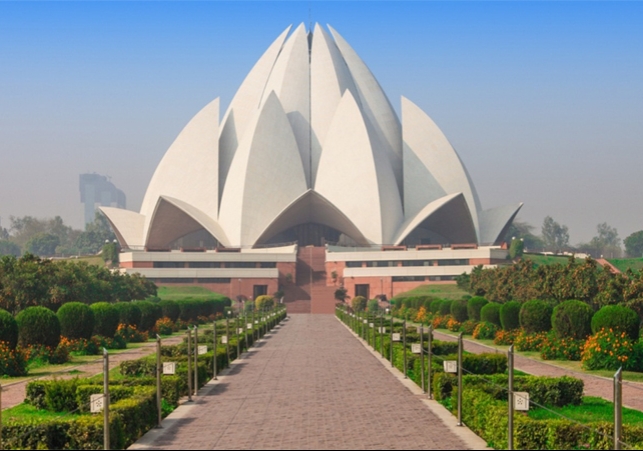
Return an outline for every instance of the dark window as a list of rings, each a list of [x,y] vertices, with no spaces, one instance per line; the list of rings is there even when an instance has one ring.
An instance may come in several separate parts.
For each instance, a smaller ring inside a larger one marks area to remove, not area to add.
[[[219,262],[189,262],[188,265],[189,268],[221,268],[221,263]]]
[[[266,295],[267,293],[267,285],[253,285],[253,298],[255,299],[259,296]]]
[[[396,276],[392,278],[393,282],[397,282],[416,281],[425,281],[425,276]]]
[[[255,268],[257,267],[257,263],[255,262],[226,262],[225,265],[226,268]]]
[[[346,267],[351,268],[355,268],[362,267],[362,262],[360,261],[347,261],[346,263]]]
[[[433,261],[429,260],[406,260],[408,261],[403,261],[402,264],[404,266],[431,266],[433,265]]]
[[[362,296],[367,299],[371,298],[370,297],[370,288],[369,284],[356,284],[355,287],[355,296]]]
[[[465,265],[469,265],[469,260],[467,259],[447,259],[443,260],[438,260],[438,266],[454,266]]]
[[[197,283],[230,283],[232,279],[228,278],[198,278],[200,279],[196,279]]]
[[[392,261],[370,261],[368,262],[367,263],[367,267],[392,267],[396,266],[396,262]]]
[[[276,262],[262,262],[258,265],[260,265],[260,268],[276,268],[277,266]]]
[[[154,262],[153,265],[154,268],[183,268],[185,267],[185,263],[183,262]]]

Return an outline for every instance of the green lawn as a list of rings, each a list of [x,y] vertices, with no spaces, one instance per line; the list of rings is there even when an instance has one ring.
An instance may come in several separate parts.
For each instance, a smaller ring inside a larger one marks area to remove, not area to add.
[[[222,297],[225,295],[211,291],[199,286],[181,286],[171,287],[163,286],[158,288],[157,296],[164,300],[178,300],[189,297],[196,299],[206,299]]]
[[[549,407],[553,411],[580,422],[584,423],[600,421],[612,422],[614,417],[613,403],[598,397],[583,397],[583,403],[579,406]],[[623,424],[641,424],[643,421],[643,412],[627,408],[623,408]],[[536,408],[529,411],[529,417],[537,420],[550,419],[561,419],[558,415],[544,409]]]
[[[624,272],[628,269],[632,269],[634,271],[638,271],[643,269],[643,258],[631,258],[629,259],[608,259],[609,262],[622,272]]]
[[[13,419],[24,419],[26,416],[33,420],[44,420],[66,416],[69,413],[63,412],[53,412],[39,409],[26,403],[22,403],[2,411],[2,417],[3,421],[9,421]]]
[[[426,285],[421,285],[411,290],[399,294],[394,297],[397,299],[413,296],[432,296],[436,298],[451,300],[456,299],[461,299],[463,295],[470,294],[459,288],[454,284],[424,284]]]

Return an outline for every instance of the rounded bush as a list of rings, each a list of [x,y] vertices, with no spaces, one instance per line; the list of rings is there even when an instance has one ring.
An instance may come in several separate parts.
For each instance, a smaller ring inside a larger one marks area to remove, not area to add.
[[[480,321],[480,310],[489,302],[483,297],[479,296],[475,296],[470,298],[467,302],[467,311],[469,319],[476,321]]]
[[[430,307],[429,311],[432,313],[436,314],[440,312],[440,307],[443,302],[441,299],[435,299],[430,303]]]
[[[256,310],[260,312],[264,311],[268,311],[274,307],[275,303],[273,296],[265,295],[261,295],[263,296],[258,296],[255,300],[255,306]]]
[[[468,305],[467,301],[463,300],[455,300],[457,301],[452,301],[450,311],[451,314],[456,321],[463,323],[469,319],[467,311],[468,309]]]
[[[498,326],[492,323],[483,321],[483,322],[478,323],[473,332],[473,338],[478,339],[494,339],[496,334],[498,331]]]
[[[180,319],[185,322],[196,321],[200,313],[201,306],[197,300],[190,298],[186,298],[177,302],[180,310]]]
[[[491,302],[482,307],[480,314],[481,321],[491,323],[497,326],[497,327],[501,327],[500,314],[501,304],[493,302]]]
[[[367,299],[362,296],[357,296],[351,300],[351,305],[353,309],[353,310],[357,312],[361,312],[365,310],[367,306]]]
[[[108,338],[114,338],[119,322],[119,312],[115,306],[106,302],[101,302],[90,305],[91,308],[94,313],[94,329],[93,334],[102,336]]]
[[[162,308],[156,303],[148,301],[140,301],[133,304],[140,309],[141,314],[141,318],[139,326],[139,330],[144,331],[149,331],[153,329],[158,319],[162,318]]]
[[[57,313],[60,324],[61,335],[71,340],[82,339],[90,339],[93,333],[95,321],[95,316],[91,307],[83,303],[77,302],[70,302],[61,306]]]
[[[179,318],[181,312],[178,304],[176,301],[168,300],[163,300],[158,303],[161,309],[162,313],[162,317],[168,317],[172,322],[176,322]]]
[[[18,314],[16,319],[19,331],[19,339],[18,341],[21,346],[38,345],[42,345],[54,349],[57,347],[60,341],[60,324],[58,318],[54,312],[44,307],[29,307]]]
[[[18,336],[19,332],[18,328],[18,324],[15,318],[8,311],[0,309],[0,342],[5,342],[12,350],[16,348],[18,341]]]
[[[624,332],[634,341],[638,340],[640,331],[640,318],[636,312],[630,308],[618,305],[609,305],[603,307],[593,315],[591,322],[591,329],[594,334],[598,333],[601,329]]]
[[[441,304],[440,305],[439,314],[445,316],[445,315],[449,315],[451,312],[451,306],[453,301],[447,300],[443,300]]]
[[[558,338],[571,338],[579,340],[585,340],[591,333],[591,322],[593,314],[592,308],[584,302],[576,300],[568,300],[560,304],[554,308],[552,316],[552,326]]]
[[[520,328],[520,322],[519,317],[521,306],[519,302],[515,301],[511,301],[502,305],[500,309],[500,320],[502,328],[507,331],[515,330]]]
[[[138,329],[140,325],[142,315],[141,310],[138,306],[133,303],[129,302],[119,302],[114,304],[119,314],[119,322],[123,324],[136,327]]]
[[[542,332],[547,332],[552,329],[551,318],[553,311],[553,307],[547,302],[539,300],[531,300],[522,305],[519,316],[521,326],[527,334],[532,334]]]

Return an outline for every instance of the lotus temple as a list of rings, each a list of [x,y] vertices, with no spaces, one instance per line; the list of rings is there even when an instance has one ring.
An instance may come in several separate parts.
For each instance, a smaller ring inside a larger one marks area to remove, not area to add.
[[[312,312],[334,312],[334,289],[343,285],[351,296],[391,296],[424,283],[454,283],[454,278],[480,264],[490,266],[506,261],[508,247],[502,242],[522,203],[484,210],[467,170],[448,140],[429,116],[408,99],[402,97],[399,117],[373,74],[348,43],[332,27],[307,30],[303,24],[283,31],[251,69],[222,117],[218,98],[209,103],[188,123],[165,154],[152,177],[139,212],[102,206],[121,244],[120,270],[139,273],[161,285],[198,285],[234,297],[250,297],[282,290],[287,302],[297,302]]]

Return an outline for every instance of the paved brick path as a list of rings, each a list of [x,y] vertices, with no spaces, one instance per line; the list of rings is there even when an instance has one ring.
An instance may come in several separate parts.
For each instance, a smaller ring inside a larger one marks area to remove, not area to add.
[[[202,390],[196,403],[190,407],[182,406],[164,422],[165,429],[153,432],[146,436],[148,448],[162,449],[465,449],[465,444],[456,436],[415,396],[396,379],[344,326],[331,315],[302,315],[293,316],[255,348],[218,383]]]
[[[567,375],[584,380],[584,391],[586,396],[592,396],[601,397],[609,401],[613,401],[613,384],[612,380],[583,373],[559,367],[532,359],[516,355],[515,358],[515,367],[519,370],[531,374],[541,376],[559,377]],[[643,384],[638,383],[624,382],[623,387],[623,401],[625,406],[643,411]],[[495,348],[464,339],[464,349],[469,352],[476,353],[494,352]],[[434,334],[437,339],[448,341],[457,341],[456,337],[435,331]]]

